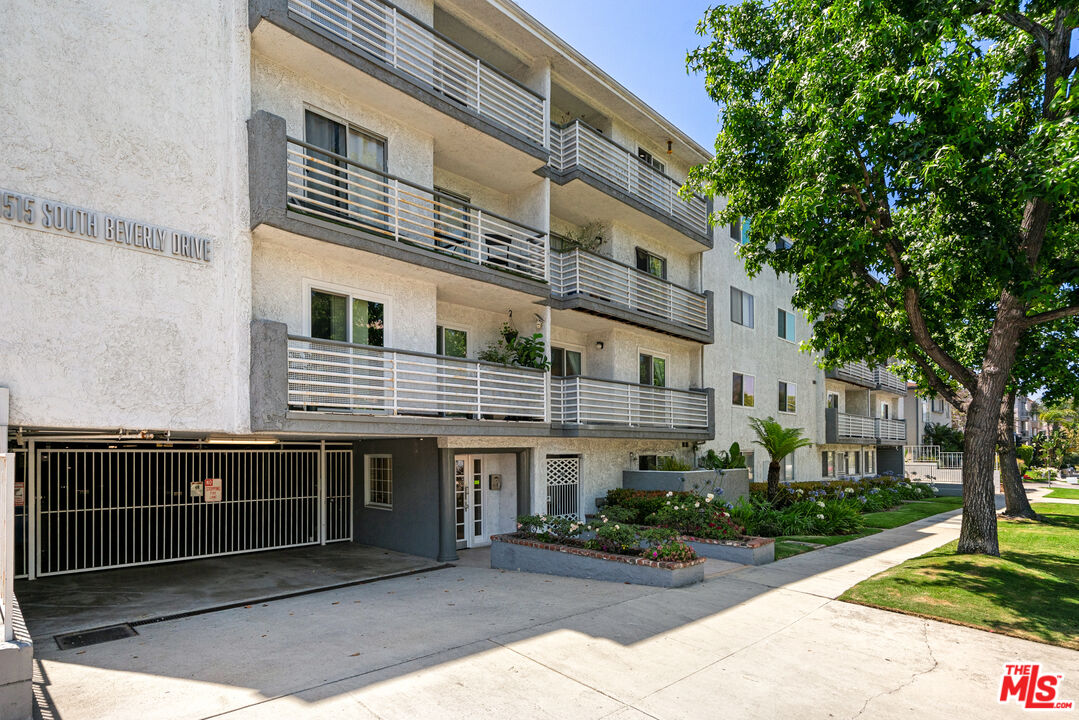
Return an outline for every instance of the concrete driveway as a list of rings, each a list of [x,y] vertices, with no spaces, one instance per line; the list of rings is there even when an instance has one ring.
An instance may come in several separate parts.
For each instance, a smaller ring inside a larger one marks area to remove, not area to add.
[[[139,627],[140,636],[68,652],[42,647],[37,659],[42,717],[78,718],[536,718],[919,718],[1018,717],[1024,711],[997,702],[1003,663],[1041,661],[1045,672],[1064,674],[1060,699],[1079,701],[1079,653],[947,624],[837,602],[833,598],[859,580],[956,537],[960,522],[954,513],[764,566],[723,574],[692,588],[669,590],[460,567]]]

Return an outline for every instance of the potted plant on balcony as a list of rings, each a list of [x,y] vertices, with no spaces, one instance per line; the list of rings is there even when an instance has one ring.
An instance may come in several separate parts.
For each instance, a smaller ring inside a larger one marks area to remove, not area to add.
[[[480,352],[479,360],[509,366],[522,367],[545,371],[550,370],[550,362],[545,353],[544,337],[542,333],[535,333],[530,336],[523,336],[507,322],[501,326],[499,339]],[[517,420],[523,419],[515,416],[503,416],[503,420]],[[493,416],[483,416],[487,419],[493,419]]]

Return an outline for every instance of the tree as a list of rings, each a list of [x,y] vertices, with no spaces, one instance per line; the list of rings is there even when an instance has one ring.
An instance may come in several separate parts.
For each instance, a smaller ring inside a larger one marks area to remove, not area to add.
[[[918,369],[919,379],[966,414],[963,479],[965,508],[958,552],[999,554],[992,475],[1000,409],[1024,331],[1079,314],[1079,260],[1077,188],[1079,181],[1079,98],[1070,91],[1078,62],[1069,45],[1076,14],[1063,4],[994,0],[961,1],[745,0],[741,5],[712,7],[697,28],[708,42],[689,54],[689,68],[705,72],[707,92],[723,109],[714,159],[692,170],[686,189],[728,198],[713,220],[725,224],[749,216],[752,227],[740,252],[751,274],[766,268],[796,276],[795,306],[818,319],[810,343],[830,368],[859,359],[879,363],[895,357]]]
[[[780,467],[782,460],[797,449],[812,445],[812,441],[805,437],[801,428],[785,428],[770,416],[764,419],[750,417],[749,423],[757,438],[754,443],[761,446],[769,455],[769,463],[767,481],[767,495],[769,502],[774,502],[778,499]]]

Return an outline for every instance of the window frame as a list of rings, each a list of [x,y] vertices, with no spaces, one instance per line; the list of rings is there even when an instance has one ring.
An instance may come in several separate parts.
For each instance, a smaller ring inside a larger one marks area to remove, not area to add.
[[[730,317],[732,323],[751,329],[755,329],[755,299],[753,295],[732,285],[730,287]],[[748,298],[749,323],[745,322],[746,310],[746,298]],[[736,295],[738,299],[737,306],[739,319],[735,318]]]
[[[755,389],[755,375],[753,375],[735,370],[732,370],[732,406],[737,407],[750,408],[754,408],[756,396]],[[739,376],[742,378],[741,393],[742,402],[736,403],[733,396],[734,390],[735,376]],[[753,392],[749,394],[753,402],[747,405],[744,403],[746,395],[745,390],[745,378],[749,377],[753,382]]]
[[[335,113],[326,110],[318,106],[304,102],[302,108],[304,112],[303,117],[304,141],[309,142],[306,136],[306,116],[308,112],[320,116],[324,119],[344,126],[345,132],[345,152],[339,154],[344,157],[348,157],[348,141],[350,132],[364,136],[382,143],[383,149],[383,168],[374,170],[384,173],[389,174],[389,140],[387,136],[351,121]]]
[[[389,453],[364,454],[364,508],[388,511],[393,511],[393,455]],[[389,459],[388,470],[388,489],[384,491],[388,494],[388,503],[372,501],[372,494],[374,490],[372,484],[371,471],[372,467],[371,459]]]
[[[551,342],[551,373],[552,377],[580,377],[585,375],[585,353],[583,347],[567,343],[557,343]],[[581,370],[578,375],[554,375],[554,356],[557,350],[563,352],[563,368],[565,368],[564,354],[567,352],[576,352],[580,357],[580,366]]]
[[[642,247],[636,245],[634,255],[634,267],[639,271],[647,274],[652,277],[666,281],[668,277],[668,260],[666,257]],[[642,255],[650,259],[655,259],[661,261],[662,275],[656,275],[650,271],[639,267],[640,260]]]
[[[652,350],[646,347],[638,346],[638,369],[637,380],[638,384],[650,387],[660,387],[665,388],[670,387],[669,382],[670,356],[669,354]],[[649,383],[640,383],[640,371],[641,361],[644,356],[650,358],[650,377],[653,382]],[[655,371],[655,359],[662,360],[664,369],[664,385],[654,385]]]
[[[471,351],[471,328],[466,326],[437,322],[436,325],[436,355],[455,358],[455,359],[468,359]],[[461,358],[454,356],[449,356],[445,354],[445,330],[450,330],[464,333],[466,342],[465,355]]]
[[[833,391],[826,391],[826,409],[835,409],[840,412],[841,402],[842,398],[839,392]],[[830,404],[830,398],[836,397],[836,402],[834,406]]]
[[[785,414],[796,414],[797,410],[797,399],[798,395],[797,388],[797,384],[789,381],[778,380],[777,383],[777,412]],[[793,388],[793,405],[794,409],[790,409],[792,405],[791,401],[792,397],[791,388]],[[779,409],[779,403],[783,403],[783,408]]]
[[[794,344],[796,343],[796,316],[792,313],[787,311],[782,308],[777,308],[778,337],[787,342]],[[790,331],[790,338],[785,334]]]
[[[392,305],[390,296],[375,292],[370,292],[361,288],[350,287],[328,282],[305,278],[303,282],[304,306],[304,336],[313,338],[311,323],[311,296],[314,291],[335,295],[347,297],[347,326],[349,335],[348,344],[358,344],[352,342],[352,299],[381,303],[383,307],[383,348],[390,348],[394,347],[392,340]]]

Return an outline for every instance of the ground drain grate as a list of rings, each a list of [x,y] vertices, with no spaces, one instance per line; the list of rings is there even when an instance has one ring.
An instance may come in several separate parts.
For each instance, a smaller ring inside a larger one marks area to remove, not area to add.
[[[109,626],[54,636],[54,638],[60,650],[68,650],[130,637],[138,635],[137,631],[127,623]]]

